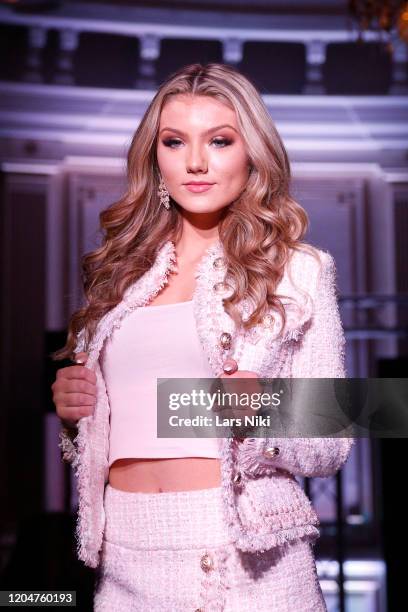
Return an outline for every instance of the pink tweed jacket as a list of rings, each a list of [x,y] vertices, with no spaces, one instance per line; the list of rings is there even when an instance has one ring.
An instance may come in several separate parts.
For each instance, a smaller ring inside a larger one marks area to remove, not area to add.
[[[280,338],[275,337],[282,326],[279,316],[275,321],[268,314],[261,323],[245,334],[224,310],[222,300],[229,290],[225,280],[225,267],[222,244],[218,241],[207,249],[195,270],[196,285],[193,297],[193,309],[199,338],[215,378],[220,375],[225,357],[225,343],[220,342],[221,335],[230,334],[229,355],[236,359],[240,369],[256,372],[260,378],[289,377],[309,378],[345,377],[344,360],[345,341],[337,304],[334,260],[329,253],[316,249],[321,263],[305,251],[292,251],[290,262],[277,290],[282,295],[287,317],[286,325]],[[328,477],[335,474],[345,463],[355,439],[344,435],[332,438],[248,438],[240,442],[235,437],[219,438],[222,477],[221,481],[226,525],[237,547],[243,551],[262,551],[305,536],[312,541],[319,537],[319,517],[295,476]],[[120,303],[103,316],[90,343],[86,345],[83,330],[78,334],[76,352],[86,350],[89,354],[87,366],[95,370],[97,381],[97,397],[94,414],[79,420],[77,436],[72,440],[64,428],[60,433],[62,458],[71,463],[76,473],[79,499],[76,532],[78,556],[87,566],[99,566],[105,519],[103,496],[108,477],[109,429],[110,406],[99,359],[105,341],[129,312],[150,302],[168,281],[169,271],[177,269],[174,242],[168,241],[161,246],[152,267],[127,289]],[[245,299],[240,306],[245,317],[251,307]]]

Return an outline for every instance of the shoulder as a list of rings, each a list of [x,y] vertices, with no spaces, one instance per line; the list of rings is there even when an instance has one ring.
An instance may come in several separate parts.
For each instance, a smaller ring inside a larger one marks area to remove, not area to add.
[[[278,286],[277,291],[285,308],[288,319],[288,328],[299,329],[312,317],[318,307],[330,296],[336,292],[335,260],[330,253],[303,242],[298,249],[291,249],[282,280]]]
[[[329,277],[334,280],[336,273],[336,268],[335,261],[331,253],[306,243],[302,243],[297,249],[290,249],[289,257],[286,269],[286,274],[293,283],[303,289],[310,291],[316,288],[321,279]]]

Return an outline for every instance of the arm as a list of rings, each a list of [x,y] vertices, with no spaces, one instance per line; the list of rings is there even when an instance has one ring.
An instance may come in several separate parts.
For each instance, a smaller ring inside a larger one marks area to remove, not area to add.
[[[295,342],[292,365],[292,378],[345,378],[345,339],[339,312],[336,294],[336,275],[334,259],[330,254],[320,252],[322,263],[321,269],[313,283],[309,283],[309,287],[313,288],[314,311],[312,317],[299,340]],[[316,477],[328,477],[333,475],[345,464],[355,440],[351,437],[321,438],[314,437],[306,438],[273,438],[245,439],[241,446],[241,468],[255,475],[271,473],[278,469],[283,469],[299,476]],[[351,436],[351,429],[344,429],[345,435]]]

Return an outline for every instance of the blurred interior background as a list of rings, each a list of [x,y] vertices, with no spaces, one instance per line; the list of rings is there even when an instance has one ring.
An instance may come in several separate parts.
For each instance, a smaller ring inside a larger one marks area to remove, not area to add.
[[[98,245],[98,213],[122,194],[125,184],[125,155],[135,128],[160,83],[177,68],[193,62],[223,62],[237,67],[257,85],[284,141],[292,163],[294,195],[307,210],[311,224],[307,240],[333,254],[337,265],[340,306],[347,339],[347,368],[349,377],[407,377],[408,231],[408,2],[364,0],[245,0],[64,1],[11,0],[0,2],[0,55],[1,355],[2,403],[0,413],[0,589],[76,589],[79,609],[90,611],[94,573],[76,560],[73,533],[77,500],[72,470],[60,461],[57,420],[50,391],[57,367],[48,354],[64,344],[68,317],[81,301],[80,257]],[[341,475],[303,482],[321,517],[321,537],[316,546],[318,572],[329,612],[393,612],[407,609],[403,545],[405,508],[394,476],[406,457],[406,440],[360,439]]]

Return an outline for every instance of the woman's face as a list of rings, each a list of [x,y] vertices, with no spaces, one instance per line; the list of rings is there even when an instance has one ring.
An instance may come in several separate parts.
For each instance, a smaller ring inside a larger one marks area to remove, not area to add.
[[[237,199],[245,187],[249,176],[249,162],[243,139],[239,132],[235,111],[212,97],[178,95],[170,98],[163,108],[161,113],[157,146],[157,156],[160,172],[170,196],[184,209],[192,213],[208,213],[220,211]],[[209,183],[210,186],[187,186],[191,182]]]

